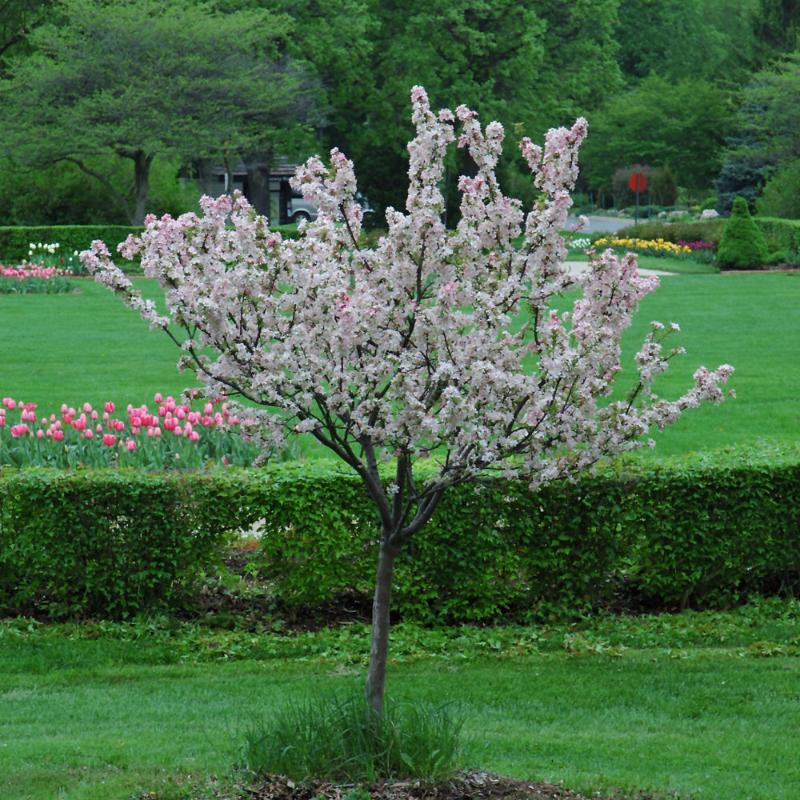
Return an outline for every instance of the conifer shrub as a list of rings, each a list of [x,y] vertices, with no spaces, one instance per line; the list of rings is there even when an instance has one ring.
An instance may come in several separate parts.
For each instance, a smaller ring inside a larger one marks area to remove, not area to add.
[[[741,197],[737,197],[733,205],[731,216],[725,226],[717,254],[717,262],[722,269],[753,269],[763,268],[769,258],[769,253],[765,237],[751,216],[746,200]]]

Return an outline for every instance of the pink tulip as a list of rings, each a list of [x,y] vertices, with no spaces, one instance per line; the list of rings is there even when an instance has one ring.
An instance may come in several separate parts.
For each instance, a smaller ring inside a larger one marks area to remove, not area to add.
[[[214,412],[214,408],[212,404],[213,403],[208,402],[204,405],[203,412],[204,414],[209,415],[213,414]]]
[[[126,448],[129,452],[133,452],[136,448],[137,446],[136,442],[132,439],[128,439],[125,443]]]
[[[98,434],[103,432],[103,425],[99,423],[98,423],[95,428]]]
[[[204,427],[210,427],[214,425],[214,421],[213,417],[206,415],[201,417],[200,423]]]
[[[154,402],[157,404],[161,404],[163,400],[163,395],[159,392],[157,392],[154,396]]]
[[[79,418],[71,422],[73,428],[79,431],[82,431],[86,429],[86,420],[85,415],[82,414]]]
[[[92,439],[94,434],[92,430],[87,428],[83,434],[83,437],[87,439]]]
[[[178,424],[174,429],[174,435],[177,436],[181,436],[183,433],[182,427]]]
[[[114,412],[115,408],[115,404],[110,401],[108,401],[104,403],[104,410],[109,413],[109,414]]]
[[[57,430],[53,430],[52,437],[54,440],[59,442],[63,440],[64,436],[64,432],[59,429],[55,429]]]
[[[1,428],[5,427],[6,423],[6,419],[5,416],[0,416],[0,428]]]
[[[85,413],[88,413],[92,411],[92,407],[90,403],[86,402],[87,403],[84,403],[82,408]]]
[[[10,433],[13,438],[17,438],[26,434],[29,433],[29,429],[27,425],[23,424],[18,424],[10,428]]]
[[[113,446],[116,442],[116,436],[109,434],[104,434],[102,441],[103,445],[109,447]]]
[[[167,414],[167,410],[166,406],[162,405],[161,404],[158,408],[158,412],[159,416],[163,417]]]
[[[177,418],[181,420],[185,418],[186,416],[186,411],[185,407],[181,406],[178,406],[175,411],[175,414]]]
[[[92,410],[91,415],[90,415],[92,420],[95,421],[98,419],[98,413],[96,410]]]
[[[178,423],[177,418],[170,416],[164,419],[164,428],[169,431],[174,431]]]
[[[192,430],[189,435],[189,439],[193,442],[196,443],[200,438],[200,434],[196,431]]]
[[[44,430],[40,429],[38,429],[36,435],[38,440],[39,439],[40,440],[44,438],[45,434]]]

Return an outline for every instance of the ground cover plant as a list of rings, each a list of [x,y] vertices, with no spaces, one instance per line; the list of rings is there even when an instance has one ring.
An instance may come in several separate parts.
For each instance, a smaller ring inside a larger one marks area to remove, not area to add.
[[[433,113],[423,87],[410,90],[416,136],[408,145],[410,157],[407,214],[387,210],[388,232],[372,251],[359,245],[362,216],[352,163],[334,147],[329,169],[315,156],[297,171],[292,185],[320,210],[299,240],[284,242],[240,194],[200,200],[204,216],[146,217],[143,236],[130,238],[119,248],[123,257],[140,257],[145,275],[157,278],[165,292],[167,316],[140,294],[99,241],[80,256],[84,266],[154,328],[164,331],[183,352],[178,366],[193,368],[212,396],[229,391],[254,406],[249,434],[259,439],[265,456],[285,443],[287,434],[309,433],[359,475],[381,521],[365,699],[377,720],[382,715],[389,639],[391,592],[395,561],[406,543],[425,528],[448,488],[495,470],[535,487],[579,473],[604,457],[640,447],[649,428],[663,429],[688,409],[725,398],[721,388],[734,368],[696,369],[691,387],[675,401],[655,395],[652,383],[684,349],[665,342],[680,327],[654,322],[636,356],[637,373],[624,400],[607,400],[620,367],[620,340],[642,298],[657,288],[656,280],[641,276],[631,253],[620,259],[606,249],[577,280],[562,266],[567,252],[562,235],[577,174],[577,151],[587,132],[586,120],[546,133],[544,149],[523,138],[519,147],[541,197],[525,215],[521,202],[502,195],[495,173],[505,132],[497,121],[481,128],[476,113],[465,106]],[[456,140],[478,168],[475,177],[460,176],[461,219],[452,237],[443,224],[444,198],[440,190],[448,146]],[[557,314],[551,300],[571,287],[581,292],[571,311]],[[428,474],[414,473],[417,462],[434,454],[436,469]],[[377,464],[394,458],[394,479],[385,484]],[[522,307],[529,315],[518,324]]]
[[[600,617],[564,626],[426,629],[400,624],[393,632],[393,695],[399,702],[413,697],[433,701],[446,693],[465,720],[463,764],[525,779],[550,780],[584,792],[649,789],[656,797],[701,800],[794,800],[799,777],[795,749],[800,710],[796,701],[800,645],[800,613],[795,601],[754,602],[732,612],[667,614],[639,617]],[[289,698],[303,703],[312,684],[322,692],[355,688],[365,660],[369,626],[344,626],[311,633],[254,635],[253,630],[219,630],[168,619],[113,623],[46,625],[20,618],[0,623],[0,721],[3,733],[0,755],[0,784],[14,800],[113,800],[152,791],[159,800],[215,797],[188,786],[204,786],[212,774],[221,779],[243,757],[239,745],[252,724],[283,707]]]

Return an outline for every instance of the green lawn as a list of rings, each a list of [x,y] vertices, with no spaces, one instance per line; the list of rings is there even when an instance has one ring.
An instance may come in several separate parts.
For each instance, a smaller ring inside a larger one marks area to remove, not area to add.
[[[666,396],[674,396],[687,386],[692,372],[700,363],[712,368],[725,361],[737,367],[733,382],[739,398],[720,407],[690,412],[673,428],[655,437],[659,443],[658,453],[669,454],[733,445],[756,446],[759,440],[796,441],[800,425],[800,276],[793,273],[665,276],[657,293],[646,299],[634,326],[625,339],[624,371],[621,380],[632,377],[631,359],[651,319],[681,323],[680,342],[687,348],[687,356],[677,360],[657,388]],[[80,281],[80,294],[58,295],[0,296],[0,332],[6,353],[0,364],[0,393],[40,403],[40,410],[56,410],[63,403],[115,401],[118,405],[148,401],[156,391],[177,393],[189,383],[192,376],[175,372],[176,350],[163,334],[154,333],[103,288],[87,281]],[[153,283],[143,282],[148,291],[153,291]]]
[[[679,274],[719,274],[718,268],[711,264],[702,263],[690,258],[678,258],[666,256],[654,256],[642,255],[637,258],[640,268],[658,270]],[[568,261],[588,261],[588,257],[582,253],[571,253],[568,257]]]
[[[692,614],[590,623],[580,629],[526,630],[537,651],[521,650],[507,633],[495,644],[491,630],[479,634],[496,656],[477,655],[474,647],[440,657],[407,655],[390,667],[389,687],[394,696],[456,701],[465,713],[470,742],[464,763],[521,778],[559,781],[583,791],[644,788],[695,800],[796,800],[800,777],[798,754],[800,722],[800,613],[796,605],[773,604],[769,613]],[[357,685],[362,669],[352,655],[323,645],[333,640],[330,632],[302,637],[306,644],[317,637],[321,655],[285,657],[289,644],[270,657],[225,661],[211,634],[196,634],[191,648],[144,630],[121,640],[120,632],[98,627],[24,632],[24,626],[0,624],[0,794],[6,800],[122,800],[135,791],[162,790],[173,782],[224,774],[235,760],[245,727],[277,705],[307,691]],[[418,650],[436,650],[437,632],[418,631]],[[242,640],[269,639],[241,633]],[[364,635],[355,644],[366,653]]]

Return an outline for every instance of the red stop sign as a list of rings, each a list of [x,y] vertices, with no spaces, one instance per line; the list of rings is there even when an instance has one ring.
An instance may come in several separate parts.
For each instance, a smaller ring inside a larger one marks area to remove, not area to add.
[[[629,176],[628,185],[629,189],[634,192],[641,192],[645,191],[647,184],[647,180],[645,174],[640,172],[634,172]]]

